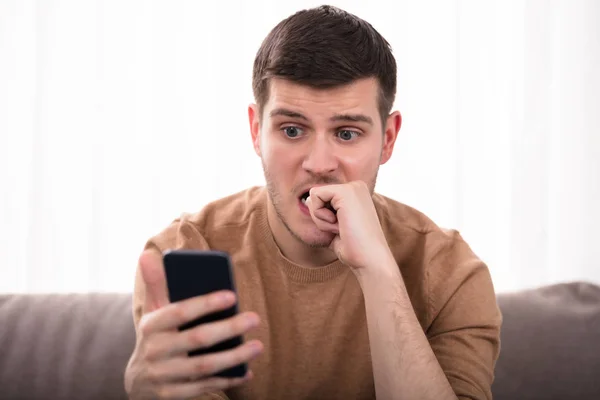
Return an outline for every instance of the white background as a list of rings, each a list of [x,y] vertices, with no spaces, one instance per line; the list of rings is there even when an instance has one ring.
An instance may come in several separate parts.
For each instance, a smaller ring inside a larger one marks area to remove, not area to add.
[[[146,240],[184,211],[194,212],[211,200],[264,182],[260,162],[251,147],[246,110],[251,101],[251,65],[262,39],[277,22],[300,9],[321,4],[315,1],[158,1],[136,0],[102,1],[46,1],[0,0],[0,292],[52,292],[131,291],[136,260]],[[399,65],[397,107],[403,114],[403,125],[393,159],[381,168],[377,191],[424,211],[440,225],[458,229],[489,266],[498,292],[573,280],[600,282],[600,160],[600,2],[594,0],[532,1],[372,1],[333,1],[370,22],[391,42]]]

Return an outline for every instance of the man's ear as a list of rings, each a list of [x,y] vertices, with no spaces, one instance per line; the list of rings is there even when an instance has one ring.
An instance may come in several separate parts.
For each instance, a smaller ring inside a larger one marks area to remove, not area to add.
[[[253,146],[256,153],[259,157],[261,156],[260,145],[260,116],[258,106],[255,104],[250,104],[248,107],[248,115],[251,134]]]
[[[396,140],[401,126],[402,120],[401,114],[398,110],[388,116],[385,129],[383,140],[382,152],[380,164],[382,165],[386,163],[391,157],[393,152],[394,146]]]

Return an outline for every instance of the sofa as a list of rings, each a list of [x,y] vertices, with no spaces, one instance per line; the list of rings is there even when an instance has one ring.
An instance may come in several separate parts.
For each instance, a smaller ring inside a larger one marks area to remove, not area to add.
[[[131,312],[131,294],[94,294],[0,294],[0,399],[12,400],[63,399],[93,400],[126,399],[123,387],[123,374],[135,341]],[[504,320],[501,335],[501,353],[496,366],[496,376],[493,386],[494,400],[543,399],[600,399],[600,286],[583,282],[569,282],[515,292],[497,294]]]

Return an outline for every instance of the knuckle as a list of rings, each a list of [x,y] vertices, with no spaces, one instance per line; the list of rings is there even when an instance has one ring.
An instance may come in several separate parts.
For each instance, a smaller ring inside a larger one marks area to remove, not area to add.
[[[189,341],[191,345],[197,345],[203,347],[208,346],[210,343],[210,337],[206,330],[201,326],[199,328],[191,330],[189,334]]]
[[[182,324],[186,322],[188,322],[189,316],[187,309],[183,304],[173,304],[174,308],[173,309],[174,316],[178,324]]]
[[[147,342],[143,349],[143,358],[146,360],[153,360],[157,358],[159,354],[159,346],[153,341]]]
[[[212,373],[215,367],[214,362],[210,358],[206,357],[203,357],[198,359],[193,367],[194,373],[202,377],[203,377]]]

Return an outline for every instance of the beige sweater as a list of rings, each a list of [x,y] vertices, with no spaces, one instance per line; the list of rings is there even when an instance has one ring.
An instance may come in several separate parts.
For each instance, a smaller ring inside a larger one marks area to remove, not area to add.
[[[182,216],[159,234],[149,240],[147,246],[160,249],[212,249],[226,251],[231,255],[241,311],[256,311],[260,316],[263,324],[246,339],[257,338],[265,344],[265,352],[250,364],[255,376],[248,384],[228,391],[203,397],[255,400],[338,399],[375,399],[374,384],[363,296],[357,281],[351,271],[339,261],[320,268],[309,268],[295,264],[283,256],[274,242],[266,217],[266,189],[256,187],[211,203],[197,214]],[[373,198],[385,234],[403,276],[415,313],[439,361],[458,397],[466,399],[491,399],[491,387],[495,363],[499,354],[499,337],[501,318],[488,268],[470,249],[457,232],[442,230],[418,211],[376,193]],[[139,323],[145,290],[137,273],[134,300],[134,323]]]

